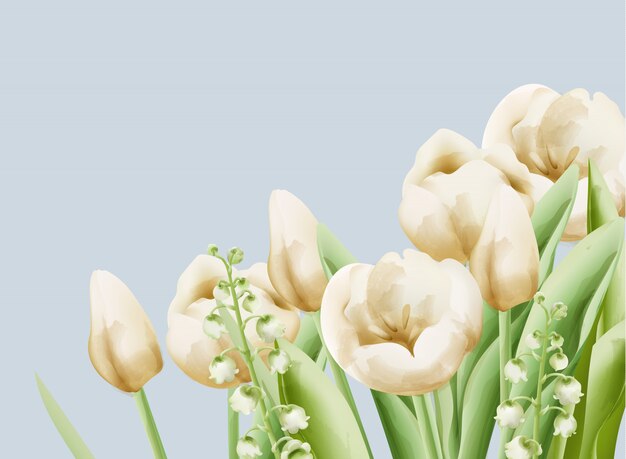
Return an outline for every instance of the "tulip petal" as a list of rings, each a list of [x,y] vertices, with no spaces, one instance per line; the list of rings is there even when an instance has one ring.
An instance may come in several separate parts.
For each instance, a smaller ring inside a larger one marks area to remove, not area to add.
[[[484,300],[498,310],[505,311],[522,302],[531,299],[537,291],[539,258],[537,246],[531,222],[524,204],[517,194],[509,187],[501,186],[492,199],[482,232],[470,258],[470,269],[479,285]]]
[[[265,291],[271,298],[274,303],[279,307],[286,310],[296,310],[296,307],[289,303],[276,291],[271,282],[269,277],[267,265],[266,263],[256,263],[246,270],[240,271],[240,275],[248,279],[249,283]]]

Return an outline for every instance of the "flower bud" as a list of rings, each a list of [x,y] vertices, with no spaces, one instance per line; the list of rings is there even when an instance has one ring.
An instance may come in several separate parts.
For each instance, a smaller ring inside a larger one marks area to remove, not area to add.
[[[208,248],[207,249],[207,253],[212,256],[217,256],[219,252],[219,249],[217,245],[213,244],[209,244]]]
[[[293,435],[302,430],[306,429],[308,426],[308,419],[310,418],[302,407],[291,404],[279,408],[279,412],[278,417],[283,431]]]
[[[270,368],[271,374],[277,373],[281,374],[285,374],[291,365],[291,359],[288,354],[284,350],[276,349],[271,351],[268,355],[268,361]]]
[[[545,301],[545,295],[541,292],[537,292],[534,296],[534,302],[539,304],[543,304]]]
[[[219,302],[227,305],[232,306],[233,303],[230,288],[227,281],[220,280],[214,288],[213,291],[213,297]]]
[[[242,262],[244,258],[244,254],[243,250],[238,247],[234,247],[229,250],[228,255],[228,260],[231,265],[235,265],[240,263]]]
[[[525,343],[529,349],[534,350],[540,348],[542,345],[541,338],[542,340],[542,333],[537,330],[533,332],[528,334],[525,339]]]
[[[222,318],[217,314],[213,313],[206,316],[203,322],[203,330],[206,335],[213,339],[219,339],[223,333],[227,332],[225,325]]]
[[[516,358],[508,361],[504,368],[505,378],[506,380],[515,384],[519,383],[521,381],[527,381],[527,365],[520,359]]]
[[[505,455],[507,459],[530,459],[536,456],[540,456],[542,453],[542,448],[537,442],[524,436],[517,436],[505,445]]]
[[[304,443],[297,439],[293,439],[286,442],[282,449],[280,457],[282,459],[313,459],[313,456],[311,452],[311,448],[308,443]]]
[[[258,308],[260,306],[260,302],[256,295],[250,293],[243,299],[242,306],[246,311],[247,311],[251,313],[255,312]]]
[[[559,334],[555,332],[554,332],[550,334],[550,345],[551,345],[549,350],[553,350],[562,347],[564,343],[564,338]]]
[[[566,368],[569,364],[567,356],[561,352],[557,352],[550,357],[549,362],[550,366],[556,371],[560,371]]]
[[[514,189],[505,185],[500,185],[491,199],[483,227],[477,242],[470,255],[470,270],[479,285],[484,300],[491,306],[501,311],[506,311],[519,304],[532,298],[537,291],[539,262],[539,254],[536,239],[528,211],[522,199]]]
[[[552,307],[551,313],[552,317],[556,320],[560,320],[566,317],[567,317],[568,308],[565,304],[561,302],[556,302]]]
[[[247,279],[243,277],[239,277],[234,280],[234,282],[235,290],[238,297],[239,297],[248,289],[250,285]]]
[[[209,367],[210,377],[216,384],[222,384],[226,382],[231,382],[239,371],[234,360],[228,356],[222,355],[217,355],[212,361]]]
[[[516,428],[524,422],[524,409],[518,402],[511,400],[506,400],[497,407],[497,415],[495,418],[500,428],[506,427],[514,429]]]
[[[257,333],[260,338],[267,343],[273,343],[276,339],[281,337],[284,335],[286,328],[284,324],[279,321],[276,317],[270,314],[266,314],[257,319],[256,328]]]
[[[114,275],[106,271],[96,271],[91,275],[90,286],[91,327],[88,345],[89,357],[94,367],[101,377],[115,387],[126,392],[137,392],[153,377],[161,371],[163,364],[160,349],[153,326],[138,301],[128,287]]]
[[[580,402],[580,398],[584,395],[581,391],[582,387],[580,383],[573,377],[568,376],[559,378],[555,385],[554,393],[553,397],[563,406],[570,405],[574,405]]]
[[[559,435],[564,438],[568,438],[576,433],[577,426],[577,422],[575,418],[571,415],[559,414],[554,421],[554,437]]]
[[[239,439],[237,443],[236,450],[237,454],[240,459],[253,459],[257,457],[261,457],[263,454],[261,450],[260,446],[256,439],[251,436],[247,435]]]
[[[229,399],[229,402],[232,410],[243,414],[248,415],[255,410],[259,401],[262,398],[263,394],[260,388],[252,385],[240,385],[233,393]]]

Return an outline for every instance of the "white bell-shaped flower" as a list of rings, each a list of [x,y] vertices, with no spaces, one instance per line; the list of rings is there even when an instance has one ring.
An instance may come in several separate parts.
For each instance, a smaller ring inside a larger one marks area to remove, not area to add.
[[[564,353],[558,352],[552,355],[549,360],[549,363],[552,368],[557,371],[560,371],[568,367],[569,362],[567,357]]]
[[[577,422],[575,418],[571,415],[560,414],[555,418],[554,425],[554,436],[560,436],[564,438],[568,438],[576,433],[577,426]]]
[[[527,365],[520,359],[516,358],[508,361],[504,368],[505,379],[511,383],[516,384],[522,381],[527,381]]]
[[[286,373],[291,365],[291,359],[288,354],[284,351],[279,349],[275,349],[268,354],[268,361],[270,368],[271,374],[277,373],[282,374]]]
[[[206,316],[203,322],[203,330],[206,335],[213,339],[219,339],[223,333],[227,333],[227,331],[223,319],[217,314],[213,313]]]
[[[529,459],[542,454],[542,448],[537,442],[524,436],[517,436],[505,445],[505,455],[507,459]]]
[[[285,325],[274,316],[270,314],[266,314],[257,319],[256,328],[257,333],[260,338],[267,343],[273,343],[278,338],[282,337],[284,334],[286,329]]]
[[[261,389],[252,385],[240,385],[229,398],[229,402],[232,410],[243,414],[248,415],[253,412],[256,408],[263,395]]]
[[[250,436],[244,436],[238,440],[236,448],[236,452],[240,459],[254,459],[258,457],[262,456],[262,452],[257,440]]]
[[[542,345],[541,336],[541,332],[537,331],[532,332],[534,333],[529,333],[525,338],[525,343],[528,347],[529,349],[534,350],[540,348]]]
[[[310,418],[302,407],[296,405],[290,404],[279,409],[278,417],[283,431],[293,435],[302,430],[306,429],[308,426],[308,419]]]
[[[293,439],[286,442],[282,449],[280,457],[282,459],[313,459],[313,456],[311,452],[311,448],[309,444],[296,439]]]
[[[511,400],[506,400],[497,407],[497,415],[495,418],[500,428],[505,427],[515,429],[524,422],[524,409],[518,402]]]
[[[231,382],[239,371],[235,362],[233,359],[227,356],[217,355],[212,361],[209,367],[210,378],[217,384],[222,384],[226,382]]]
[[[553,397],[558,400],[561,405],[565,406],[579,403],[581,398],[584,394],[581,392],[582,388],[581,384],[575,378],[567,376],[569,377],[562,377],[556,382]]]

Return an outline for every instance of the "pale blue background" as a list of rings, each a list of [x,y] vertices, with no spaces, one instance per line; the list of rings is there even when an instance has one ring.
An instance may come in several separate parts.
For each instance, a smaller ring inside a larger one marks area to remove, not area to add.
[[[69,457],[38,399],[32,373],[39,371],[98,458],[143,458],[151,455],[132,400],[101,381],[87,358],[89,272],[96,268],[109,269],[126,281],[146,308],[164,344],[167,311],[179,273],[210,242],[244,247],[250,261],[264,260],[267,254],[267,199],[272,188],[287,188],[299,196],[363,261],[374,261],[385,252],[409,246],[395,219],[402,179],[413,162],[415,150],[439,127],[451,127],[478,143],[491,109],[509,90],[527,82],[542,82],[562,92],[578,86],[603,91],[624,107],[624,2],[532,1],[448,2],[290,1],[216,2],[2,0],[0,4],[0,197],[2,221],[0,243],[1,362],[0,457]],[[198,385],[183,375],[166,355],[164,372],[146,386],[170,458],[220,458],[225,456],[224,393]],[[355,390],[377,459],[389,457],[385,440],[367,391],[355,384]]]

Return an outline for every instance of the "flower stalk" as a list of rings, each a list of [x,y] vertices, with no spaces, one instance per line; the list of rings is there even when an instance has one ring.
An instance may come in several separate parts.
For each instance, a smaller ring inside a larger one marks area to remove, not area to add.
[[[142,388],[137,392],[133,393],[133,398],[134,398],[142,421],[152,448],[155,459],[168,459],[158,431],[147,397],[143,388]]]
[[[431,402],[427,399],[428,395],[426,394],[413,396],[412,398],[418,422],[419,430],[429,458],[434,459],[440,459],[444,457],[441,449],[441,444]]]

